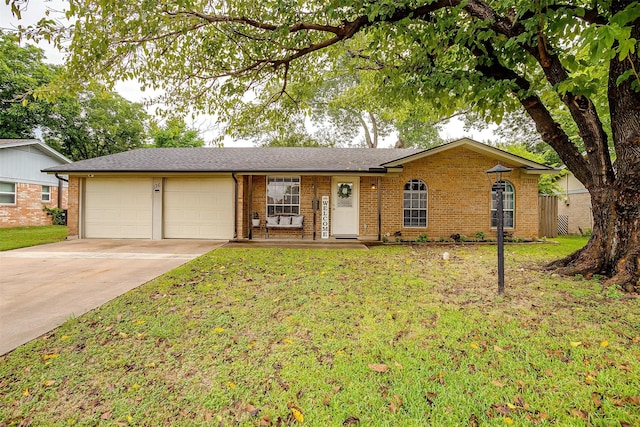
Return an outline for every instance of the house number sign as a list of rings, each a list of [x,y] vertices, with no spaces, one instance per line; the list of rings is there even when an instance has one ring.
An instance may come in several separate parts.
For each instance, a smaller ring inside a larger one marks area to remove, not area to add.
[[[329,196],[322,196],[321,205],[321,239],[329,239]]]

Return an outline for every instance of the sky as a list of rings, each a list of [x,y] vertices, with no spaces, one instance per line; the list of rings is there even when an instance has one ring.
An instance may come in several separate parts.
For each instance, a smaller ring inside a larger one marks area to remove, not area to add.
[[[47,10],[51,10],[50,18],[60,17],[64,19],[62,12],[67,8],[67,1],[61,0],[21,0],[20,3],[27,3],[22,12],[22,17],[20,21],[12,15],[10,7],[4,1],[0,1],[0,28],[4,30],[15,31],[18,25],[26,26],[35,24],[44,17]],[[447,124],[443,126],[440,135],[443,140],[452,140],[467,137],[483,142],[495,139],[491,128],[481,131],[473,129],[466,131],[460,119],[454,118]],[[117,82],[115,89],[122,97],[132,102],[142,102],[154,93],[141,91],[138,81]],[[185,119],[189,125],[199,130],[206,142],[211,141],[215,136],[210,129],[215,128],[214,118],[207,116],[198,116],[193,120]],[[46,42],[42,42],[37,45],[44,50],[48,62],[61,65],[64,61],[64,54]],[[252,146],[252,141],[234,141],[227,138],[223,142],[225,146]],[[397,139],[397,135],[392,135],[382,140],[381,147],[392,147]],[[154,107],[149,107],[148,112],[152,117]],[[62,23],[69,24],[65,19]]]

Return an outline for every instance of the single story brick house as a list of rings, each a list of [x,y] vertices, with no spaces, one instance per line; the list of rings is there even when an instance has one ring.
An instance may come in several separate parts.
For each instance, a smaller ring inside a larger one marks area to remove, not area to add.
[[[291,238],[381,240],[386,236],[410,239],[426,234],[431,240],[456,234],[471,237],[481,231],[488,237],[495,236],[495,204],[492,200],[492,185],[485,172],[498,163],[513,169],[507,180],[504,205],[507,231],[520,238],[536,238],[538,231],[538,178],[541,173],[556,173],[554,169],[525,159],[487,145],[465,138],[430,149],[306,148],[159,148],[140,149],[48,168],[45,172],[69,174],[69,235],[81,238],[206,239]],[[251,223],[255,215],[260,219],[257,227]]]
[[[21,226],[29,226],[50,225],[52,220],[43,209],[43,205],[52,208],[59,207],[66,208],[67,186],[63,176],[59,179],[53,175],[41,172],[42,169],[71,163],[71,161],[39,140],[31,139],[0,139],[0,228],[5,228]]]

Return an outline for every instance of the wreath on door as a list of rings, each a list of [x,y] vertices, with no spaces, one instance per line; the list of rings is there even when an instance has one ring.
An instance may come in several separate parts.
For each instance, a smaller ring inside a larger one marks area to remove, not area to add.
[[[346,183],[342,183],[338,185],[338,197],[343,198],[350,198],[352,193],[352,184]]]

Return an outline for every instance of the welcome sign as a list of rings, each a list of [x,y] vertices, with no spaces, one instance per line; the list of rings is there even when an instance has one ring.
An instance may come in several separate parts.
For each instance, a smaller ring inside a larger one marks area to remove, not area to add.
[[[329,196],[322,196],[321,207],[321,239],[329,239]]]

